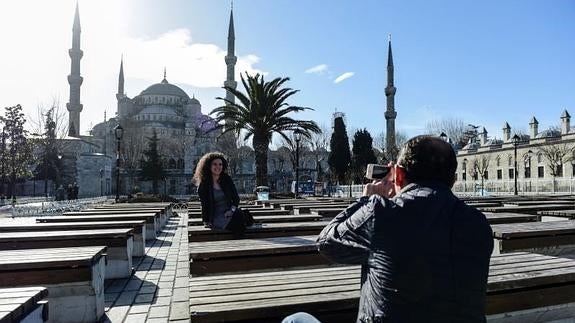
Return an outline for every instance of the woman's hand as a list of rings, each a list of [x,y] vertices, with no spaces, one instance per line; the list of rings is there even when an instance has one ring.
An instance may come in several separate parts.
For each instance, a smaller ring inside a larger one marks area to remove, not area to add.
[[[228,218],[232,217],[233,213],[231,210],[229,210],[225,212],[224,215],[227,219]]]

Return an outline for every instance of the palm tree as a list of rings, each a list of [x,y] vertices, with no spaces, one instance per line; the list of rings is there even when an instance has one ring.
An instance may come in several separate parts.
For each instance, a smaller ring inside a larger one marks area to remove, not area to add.
[[[233,131],[238,137],[242,131],[246,140],[252,137],[252,142],[255,153],[256,169],[256,186],[267,185],[267,170],[268,148],[274,132],[289,141],[287,133],[294,131],[299,132],[305,137],[310,137],[311,133],[318,133],[322,131],[314,121],[295,120],[287,115],[291,113],[314,109],[306,107],[292,106],[285,101],[290,97],[300,91],[283,86],[290,78],[276,78],[270,82],[265,82],[263,75],[257,74],[253,77],[246,72],[247,80],[241,74],[241,81],[244,87],[246,94],[228,86],[223,87],[235,96],[239,102],[235,103],[222,97],[216,98],[223,101],[227,104],[215,109],[210,113],[216,115],[215,120],[223,127],[222,121],[227,123],[222,134]]]

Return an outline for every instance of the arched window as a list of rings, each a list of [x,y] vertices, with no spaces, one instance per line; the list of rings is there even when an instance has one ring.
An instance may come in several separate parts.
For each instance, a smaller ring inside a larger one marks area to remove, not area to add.
[[[496,159],[496,167],[499,167],[500,165],[500,156],[497,156]]]
[[[538,163],[542,163],[543,161],[543,157],[542,153],[538,153],[537,157],[537,161]]]
[[[513,166],[513,158],[510,154],[508,157],[508,166],[511,167]]]

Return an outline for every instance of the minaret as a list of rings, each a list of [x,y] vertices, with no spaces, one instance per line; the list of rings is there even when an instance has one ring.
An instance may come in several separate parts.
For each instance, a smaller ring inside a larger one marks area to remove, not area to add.
[[[225,56],[225,60],[227,67],[227,78],[223,85],[231,88],[236,89],[237,83],[235,80],[235,65],[237,61],[237,57],[235,55],[235,37],[233,17],[233,1],[231,7],[229,24],[228,37],[228,44],[227,55]],[[226,99],[230,102],[235,103],[235,96],[231,92],[226,90]],[[225,122],[228,123],[228,121]]]
[[[67,104],[67,108],[69,112],[69,129],[68,134],[69,136],[78,137],[80,133],[80,113],[83,107],[80,101],[80,89],[83,79],[80,74],[80,61],[83,55],[83,53],[80,47],[80,35],[81,31],[79,15],[79,8],[77,2],[75,13],[73,28],[73,34],[72,47],[69,51],[69,55],[71,59],[71,72],[67,79],[70,86],[70,92],[69,101]]]
[[[121,59],[119,75],[118,80],[118,89],[116,94],[117,102],[117,114],[118,118],[122,118],[128,114],[126,100],[127,99],[125,94],[124,85],[124,80],[123,61],[123,57],[122,55]]]
[[[117,99],[119,99],[125,95],[124,88],[124,81],[123,62],[123,58],[122,56],[121,61],[119,75],[118,84]]]
[[[387,98],[387,108],[385,113],[386,125],[386,155],[389,161],[394,161],[397,157],[398,149],[395,142],[395,121],[397,114],[395,110],[394,98],[396,91],[394,84],[394,71],[391,42],[391,35],[389,35],[388,48],[387,80],[387,85],[385,89],[385,94]]]

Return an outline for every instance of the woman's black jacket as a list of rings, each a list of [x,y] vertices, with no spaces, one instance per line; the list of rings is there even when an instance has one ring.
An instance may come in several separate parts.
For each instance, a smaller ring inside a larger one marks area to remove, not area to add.
[[[198,188],[198,194],[201,202],[202,210],[202,221],[205,223],[211,223],[214,216],[214,204],[213,187],[213,183],[211,179],[201,182]],[[239,196],[237,192],[236,188],[230,176],[226,174],[222,174],[220,177],[220,186],[226,198],[229,207],[234,206],[238,207],[239,203]]]

